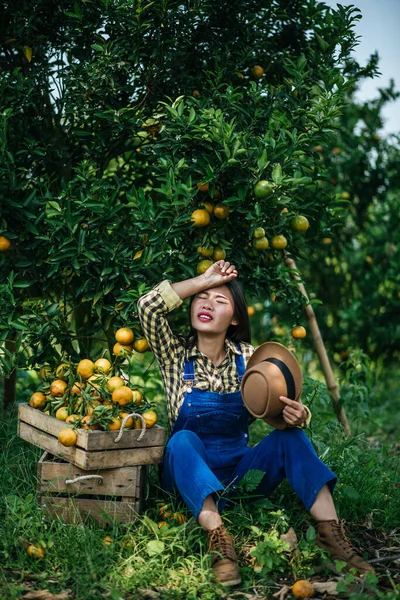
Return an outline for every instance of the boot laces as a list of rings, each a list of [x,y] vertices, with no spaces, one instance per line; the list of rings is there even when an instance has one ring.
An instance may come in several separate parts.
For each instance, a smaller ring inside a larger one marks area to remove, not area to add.
[[[231,536],[228,534],[223,525],[222,525],[208,532],[209,544],[208,546],[210,551],[218,553],[220,555],[214,554],[213,557],[213,563],[223,558],[227,558],[231,560],[236,561],[237,559],[232,540]]]
[[[358,551],[353,544],[346,535],[345,530],[345,520],[341,520],[337,523],[332,523],[332,533],[334,538],[345,552],[350,556],[354,555],[358,555]]]

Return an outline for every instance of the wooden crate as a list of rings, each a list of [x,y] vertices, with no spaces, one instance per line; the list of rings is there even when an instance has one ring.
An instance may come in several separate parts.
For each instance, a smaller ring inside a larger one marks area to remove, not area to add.
[[[69,463],[46,452],[41,457],[38,464],[38,504],[55,518],[59,518],[66,523],[72,523],[80,521],[89,515],[101,524],[105,524],[115,520],[122,522],[133,522],[142,511],[144,507],[144,498],[146,475],[146,466],[123,467],[119,468],[93,471],[89,472],[78,468]],[[96,478],[80,480],[74,483],[68,483],[80,477],[94,474]]]
[[[157,464],[162,462],[165,440],[165,429],[157,425],[146,431],[144,437],[139,441],[140,429],[124,431],[119,442],[114,442],[120,431],[98,431],[77,429],[77,445],[72,447],[65,447],[58,440],[58,434],[61,429],[73,426],[53,417],[48,415],[24,403],[19,403],[18,435],[23,439],[47,451],[53,455],[63,458],[74,465],[85,470],[108,469],[131,466]]]

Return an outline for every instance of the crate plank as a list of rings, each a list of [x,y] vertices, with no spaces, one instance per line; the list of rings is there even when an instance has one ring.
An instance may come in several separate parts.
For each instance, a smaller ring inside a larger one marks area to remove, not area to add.
[[[111,432],[76,429],[77,437],[77,447],[89,451],[104,450],[109,449],[114,450],[117,446],[119,449],[126,448],[142,448],[154,446],[163,446],[165,442],[165,429],[156,424],[155,426],[147,430],[142,440],[138,441],[141,430],[128,430],[124,431],[119,442],[114,441],[120,432],[116,431]],[[61,429],[66,428],[72,428],[73,426],[31,407],[26,403],[19,403],[18,410],[18,414],[19,420],[56,437]]]
[[[82,521],[82,518],[89,515],[101,524],[106,524],[113,520],[122,523],[134,522],[138,517],[141,511],[141,501],[129,502],[108,501],[92,499],[66,498],[42,495],[38,499],[39,505],[45,510],[54,518],[59,518],[65,523],[74,523]]]

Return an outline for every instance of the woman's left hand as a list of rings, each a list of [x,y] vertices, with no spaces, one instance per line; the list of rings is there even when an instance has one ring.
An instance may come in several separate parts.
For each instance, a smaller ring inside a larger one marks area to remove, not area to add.
[[[306,410],[300,399],[298,401],[292,400],[284,396],[280,396],[279,399],[286,404],[282,414],[285,421],[288,425],[295,426],[301,425],[305,421],[307,414]]]

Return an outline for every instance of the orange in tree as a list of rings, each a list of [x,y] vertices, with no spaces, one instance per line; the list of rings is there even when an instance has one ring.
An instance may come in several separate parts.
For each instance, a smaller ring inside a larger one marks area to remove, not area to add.
[[[29,404],[31,407],[39,409],[43,409],[45,407],[47,400],[45,395],[41,392],[36,392],[30,397]]]
[[[265,231],[262,227],[258,227],[254,230],[253,237],[254,238],[259,239],[265,237]]]
[[[196,89],[192,91],[192,96],[196,98],[200,98],[201,95],[199,90]]]
[[[213,214],[214,208],[214,204],[213,206],[212,202],[206,201],[202,201],[204,202],[200,202],[199,205],[200,206],[204,207],[210,215]]]
[[[70,365],[67,363],[61,363],[56,369],[55,374],[58,379],[62,379],[63,380],[67,378],[67,371],[68,373],[70,369]]]
[[[84,359],[79,362],[79,363],[77,367],[77,373],[81,378],[86,380],[90,378],[94,373],[95,367],[94,363],[89,359]]]
[[[0,252],[5,252],[10,248],[11,244],[10,240],[7,238],[3,236],[0,236]]]
[[[58,379],[56,379],[51,383],[50,388],[50,394],[54,397],[60,397],[64,395],[66,393],[68,385],[65,381]]]
[[[29,556],[37,559],[41,559],[45,557],[45,550],[41,547],[39,546],[29,545],[26,551]]]
[[[271,240],[271,247],[278,250],[286,248],[288,242],[287,241],[286,237],[282,235],[276,235],[278,236],[274,236]]]
[[[64,421],[67,419],[68,415],[68,408],[64,406],[62,407],[61,407],[57,410],[55,415],[57,419]]]
[[[125,353],[130,354],[132,353],[133,347],[132,345],[124,345],[122,344],[117,342],[113,347],[113,354],[119,356],[123,356]]]
[[[323,244],[328,245],[332,243],[332,238],[326,237],[322,239],[323,243]]]
[[[301,233],[306,231],[309,227],[309,223],[308,219],[304,216],[300,215],[296,215],[290,222],[290,227],[294,232]]]
[[[120,387],[113,391],[112,396],[112,401],[119,404],[121,406],[131,403],[134,395],[132,390],[127,386],[124,385]]]
[[[306,329],[302,326],[297,326],[292,329],[291,332],[292,337],[296,339],[301,339],[305,337],[306,335]]]
[[[286,217],[288,212],[289,212],[287,208],[285,206],[281,211],[281,213],[280,213],[282,217]]]
[[[269,245],[268,239],[265,237],[264,237],[257,239],[253,239],[253,243],[252,244],[255,249],[259,251],[262,251],[267,249]]]
[[[230,210],[228,206],[222,203],[218,203],[214,208],[214,213],[215,217],[221,220],[227,219],[229,215]]]
[[[314,589],[311,583],[307,580],[297,580],[291,589],[292,593],[297,599],[312,598],[314,595]]]
[[[264,70],[262,66],[258,65],[254,65],[251,70],[251,78],[255,80],[259,80],[264,74]]]
[[[134,421],[133,417],[129,417],[131,418],[128,418],[126,422],[125,421],[124,429],[130,429],[134,425]],[[122,411],[118,413],[122,424],[122,422],[124,418],[129,416],[129,414],[131,413]]]
[[[205,273],[210,266],[212,266],[213,262],[214,261],[208,260],[202,260],[197,266],[197,272],[199,275]]]
[[[224,249],[220,248],[215,248],[212,257],[214,261],[217,261],[222,260],[226,258],[226,252]]]
[[[204,184],[200,181],[201,182],[197,182],[196,184],[200,192],[207,192],[209,189],[209,183],[204,183]]]
[[[140,338],[135,340],[133,346],[134,350],[140,353],[144,353],[150,349],[150,347],[146,339],[144,338]]]
[[[191,215],[191,220],[196,228],[200,228],[205,227],[210,223],[210,213],[205,209],[196,209]]]
[[[123,345],[131,345],[134,339],[134,333],[131,328],[125,327],[117,330],[115,337],[116,341]]]
[[[111,368],[111,364],[109,360],[104,358],[99,358],[99,359],[95,361],[94,365],[95,367],[95,371],[103,373],[107,375],[110,372]]]
[[[77,435],[75,431],[74,430],[69,428],[64,428],[66,429],[61,429],[58,434],[58,439],[61,444],[67,447],[70,447],[76,445],[77,439]]]
[[[343,193],[342,191],[341,198],[344,199],[350,199],[351,196],[349,192],[345,191]]]
[[[50,366],[46,365],[45,365],[41,367],[39,371],[39,378],[43,380],[47,378],[51,375],[51,370]]]
[[[266,180],[262,180],[258,182],[257,182],[255,186],[254,187],[254,195],[258,198],[265,198],[271,195],[272,193],[272,187],[270,183]]]
[[[247,312],[250,317],[254,315],[255,313],[255,308],[251,305],[247,307]]]
[[[114,376],[107,380],[106,388],[111,392],[112,392],[118,388],[125,385],[125,381],[120,377],[118,376]]]
[[[207,257],[207,258],[212,256],[214,249],[213,247],[209,248],[207,248],[199,246],[197,249],[197,253],[198,251],[203,257]]]
[[[114,430],[119,430],[121,427],[121,421],[119,417],[113,417],[112,421],[108,423],[108,426],[109,430],[113,431]]]

